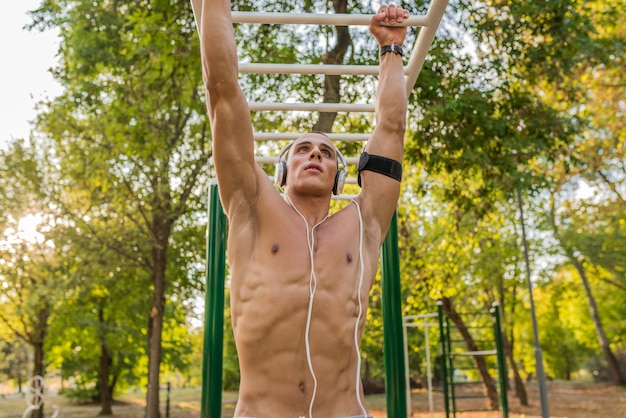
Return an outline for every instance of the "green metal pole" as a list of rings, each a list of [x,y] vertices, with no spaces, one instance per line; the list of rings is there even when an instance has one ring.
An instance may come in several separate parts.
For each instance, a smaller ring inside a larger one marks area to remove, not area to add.
[[[446,348],[448,364],[447,368],[448,374],[448,381],[450,385],[449,396],[452,406],[452,416],[456,418],[456,396],[455,392],[454,371],[453,358],[452,354],[451,339],[451,329],[449,317],[446,314],[445,318],[446,324]]]
[[[382,247],[382,311],[384,331],[384,353],[386,369],[386,390],[387,412],[388,418],[407,418],[406,393],[406,384],[404,376],[405,366],[404,362],[401,302],[400,274],[398,244],[397,210],[391,221],[390,227]]]
[[[204,346],[202,375],[203,379],[201,405],[201,418],[220,418],[221,414],[222,394],[222,373],[224,305],[225,260],[226,236],[226,219],[219,199],[217,183],[213,182],[210,186],[209,195],[209,206],[207,234],[207,253]]]
[[[448,384],[447,361],[445,328],[444,325],[442,303],[441,301],[437,301],[437,307],[439,327],[439,348],[441,368],[442,385],[446,418],[449,418],[450,413],[449,402]]]
[[[507,386],[507,377],[506,366],[502,341],[501,324],[499,302],[494,302],[491,312],[494,320],[494,333],[496,345],[498,370],[500,390],[500,399],[502,415],[503,418],[508,418],[508,409]]]

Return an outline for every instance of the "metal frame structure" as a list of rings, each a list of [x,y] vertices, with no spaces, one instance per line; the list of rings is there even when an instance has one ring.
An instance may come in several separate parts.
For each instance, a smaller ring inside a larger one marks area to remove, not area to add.
[[[201,418],[220,418],[221,412],[225,263],[226,232],[227,224],[218,196],[217,185],[214,181],[209,189],[209,221],[207,231],[207,292],[205,306],[205,327]],[[403,338],[397,229],[397,214],[394,215],[381,252],[384,336],[386,374],[387,412],[389,418],[403,418],[407,416],[404,371]],[[422,67],[444,13],[449,0],[432,0],[426,14],[409,18],[402,25],[421,27],[404,70],[407,93],[411,93]],[[232,11],[233,24],[276,24],[354,26],[368,26],[372,16],[360,14],[308,14],[249,12]],[[379,75],[379,66],[239,63],[239,73],[321,74],[328,75]],[[250,110],[259,111],[362,112],[374,112],[375,105],[365,104],[318,103],[254,103],[249,103]],[[294,140],[298,134],[254,132],[255,141]],[[332,134],[328,136],[334,141],[368,141],[369,134]],[[257,157],[257,162],[264,163],[274,162],[278,157]],[[356,164],[357,158],[347,157],[347,164]],[[192,6],[198,7],[200,0],[192,0]]]
[[[422,327],[424,331],[424,341],[426,362],[427,378],[427,385],[429,409],[431,417],[434,411],[432,375],[432,369],[430,349],[430,339],[429,334],[430,328],[436,328],[440,331],[440,326],[438,322],[429,322],[429,318],[438,318],[438,313],[430,313],[418,315],[409,315],[403,317],[403,335],[404,339],[403,343],[405,362],[406,399],[408,417],[412,416],[410,378],[408,339],[408,328],[413,328]]]
[[[453,352],[451,336],[451,326],[447,313],[443,311],[442,302],[438,300],[437,305],[438,309],[436,314],[438,317],[440,339],[439,343],[440,347],[440,367],[442,375],[444,404],[446,418],[455,417],[458,411],[456,401],[458,397],[456,393],[454,373],[455,368],[454,361],[454,357],[491,356],[495,356],[495,365],[497,372],[497,381],[499,404],[499,408],[502,418],[508,418],[507,377],[506,361],[505,361],[501,329],[500,308],[498,302],[494,302],[489,312],[492,322],[493,341],[489,341],[494,344],[492,349],[473,351]]]

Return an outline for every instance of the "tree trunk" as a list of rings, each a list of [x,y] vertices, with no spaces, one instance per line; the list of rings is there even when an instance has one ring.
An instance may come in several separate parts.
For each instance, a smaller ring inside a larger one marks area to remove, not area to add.
[[[39,341],[32,344],[34,355],[33,374],[33,378],[38,376],[43,378],[45,374],[43,358],[44,360],[44,351],[43,347],[44,343],[43,338]],[[33,410],[30,414],[30,418],[36,418],[40,416],[44,416],[44,398],[39,396],[39,394],[43,395],[43,389],[40,385],[40,381],[36,380],[33,380],[30,389],[33,395],[32,400],[32,405],[41,405],[39,409]]]
[[[597,338],[604,355],[611,380],[613,384],[622,386],[626,385],[626,380],[622,372],[618,359],[611,350],[610,345],[603,328],[596,302],[589,283],[586,273],[582,264],[569,249],[566,249],[567,255],[570,260],[577,270],[583,284],[589,303],[589,307]]]
[[[155,244],[154,253],[154,263],[153,282],[154,288],[152,309],[150,314],[149,325],[149,342],[148,353],[149,357],[148,368],[148,382],[146,406],[146,418],[160,418],[160,413],[159,409],[160,401],[160,369],[162,350],[162,334],[165,303],[165,280],[166,254],[167,238],[166,240]]]
[[[554,234],[570,261],[576,269],[582,282],[589,304],[589,308],[599,344],[603,352],[612,383],[621,386],[626,385],[626,379],[623,374],[618,360],[612,351],[608,340],[604,331],[597,305],[582,262],[575,255],[574,250],[567,245],[565,240],[559,232],[556,221],[556,212],[554,195],[552,195],[550,206],[550,221]]]
[[[514,343],[514,339],[512,331],[510,337],[508,337],[506,331],[502,333],[502,343],[504,354],[510,365],[510,369],[512,370],[516,397],[518,398],[522,406],[529,406],[527,393],[516,362],[513,353]],[[511,292],[505,292],[503,280],[499,280],[499,303],[502,308],[502,321],[506,330],[507,325],[506,317],[515,318],[515,303],[517,292],[517,287],[514,283]],[[511,308],[510,317],[506,312],[505,293],[513,302],[510,304]]]
[[[337,35],[337,42],[333,49],[326,54],[320,61],[325,64],[341,64],[352,42],[348,28],[345,26],[339,26],[335,28]],[[326,75],[324,81],[324,103],[339,103],[341,95],[340,88],[340,75]],[[313,131],[331,132],[332,126],[337,114],[336,112],[320,112],[318,120],[314,126]],[[334,13],[348,13],[347,6],[347,0],[333,0]]]
[[[513,355],[513,350],[512,343],[509,342],[508,338],[505,333],[502,334],[503,342],[503,347],[506,356],[509,362],[511,370],[513,371],[515,390],[516,395],[518,398],[522,406],[529,406],[527,393],[522,379],[519,372],[518,368]]]
[[[108,416],[113,415],[112,408],[112,396],[109,385],[109,375],[111,360],[106,343],[106,334],[104,331],[105,322],[103,309],[100,305],[98,312],[98,316],[100,327],[100,351],[101,349],[100,357],[99,380],[101,404],[101,409],[98,415],[103,416]]]
[[[522,406],[529,406],[527,393],[516,362],[513,354],[514,340],[512,333],[510,337],[508,337],[506,332],[502,332],[502,342],[504,353],[510,365],[510,368],[513,373],[513,378],[516,396],[517,396]],[[500,289],[500,300],[499,300],[503,315],[502,314],[503,323],[505,323],[505,303],[504,296],[505,292],[502,286]],[[515,318],[515,303],[511,303],[511,311],[510,318]],[[512,292],[511,299],[514,301],[516,297],[517,286],[514,286]]]

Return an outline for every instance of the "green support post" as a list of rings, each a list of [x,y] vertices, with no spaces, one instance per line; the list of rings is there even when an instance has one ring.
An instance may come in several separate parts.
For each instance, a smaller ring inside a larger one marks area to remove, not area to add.
[[[217,184],[214,180],[210,186],[209,195],[209,206],[207,234],[207,253],[204,342],[202,377],[201,418],[221,418],[222,391],[223,338],[224,310],[225,256],[227,228],[226,218],[219,199]]]
[[[397,212],[395,212],[382,248],[382,311],[384,331],[384,352],[386,372],[386,391],[387,413],[388,418],[407,418],[405,370],[403,344],[403,329],[402,322],[400,276],[398,241]]]
[[[449,398],[451,402],[452,410],[452,416],[456,418],[456,397],[454,375],[454,370],[452,351],[451,336],[451,332],[450,319],[446,314],[445,318],[446,324],[446,350],[447,356],[446,358],[448,363],[447,366],[448,377],[447,381],[449,382],[450,386],[449,394]]]
[[[497,359],[498,372],[500,391],[499,390],[502,416],[504,418],[508,418],[508,408],[507,385],[507,377],[506,366],[502,341],[501,325],[499,303],[494,301],[491,311],[494,322],[494,333],[496,345]]]
[[[442,303],[441,301],[437,301],[437,305],[439,328],[439,351],[440,357],[441,375],[443,384],[442,385],[446,418],[449,418],[450,413],[449,402],[448,382],[447,363],[447,351],[446,334],[445,330]]]

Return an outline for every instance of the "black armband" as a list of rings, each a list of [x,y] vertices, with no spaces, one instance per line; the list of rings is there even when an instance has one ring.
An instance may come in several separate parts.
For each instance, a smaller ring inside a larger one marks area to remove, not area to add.
[[[358,168],[358,183],[361,187],[361,178],[360,173],[365,170],[372,171],[394,179],[400,182],[402,178],[402,164],[395,160],[376,155],[369,154],[364,151],[360,156]]]

